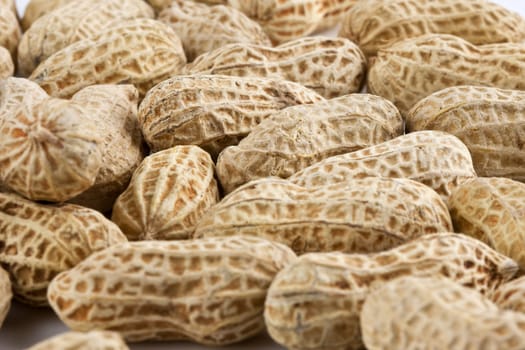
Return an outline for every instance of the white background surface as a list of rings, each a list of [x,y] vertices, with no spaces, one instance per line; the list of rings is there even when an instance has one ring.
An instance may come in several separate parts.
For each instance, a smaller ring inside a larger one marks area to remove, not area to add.
[[[67,328],[56,317],[51,310],[43,308],[33,308],[14,302],[9,314],[2,329],[0,329],[0,350],[14,350],[23,349],[37,342],[59,333],[67,331]],[[171,342],[169,343],[153,343],[131,344],[130,347],[133,350],[156,350],[173,349],[202,350],[208,348],[188,343],[180,342]],[[284,349],[271,341],[267,335],[261,335],[261,336],[247,342],[227,347],[227,349],[274,350]],[[525,0],[492,0],[508,8],[519,12],[525,16]],[[17,5],[21,15],[29,0],[18,0]]]

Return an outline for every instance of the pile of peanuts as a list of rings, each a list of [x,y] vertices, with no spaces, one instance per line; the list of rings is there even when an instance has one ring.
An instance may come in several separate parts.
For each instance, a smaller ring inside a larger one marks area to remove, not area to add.
[[[145,341],[191,341],[208,346],[235,344],[263,332],[288,349],[328,350],[351,349],[525,349],[525,270],[525,18],[488,0],[31,0],[22,19],[18,17],[13,0],[0,0],[0,326],[14,299],[33,306],[50,307],[71,331],[32,346],[31,350],[56,349],[105,350],[128,349],[127,343]],[[314,35],[333,26],[340,28],[338,38]]]

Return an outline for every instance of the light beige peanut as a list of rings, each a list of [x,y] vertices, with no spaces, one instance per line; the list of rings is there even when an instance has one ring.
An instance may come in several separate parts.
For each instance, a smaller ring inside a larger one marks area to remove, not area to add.
[[[523,200],[525,193],[525,184],[505,178],[477,178],[466,181],[457,187],[450,196],[449,205],[450,211],[454,224],[455,230],[462,232],[482,241],[501,253],[506,255],[518,262],[521,269],[525,269],[525,204]]]
[[[11,55],[7,49],[3,47],[0,46],[0,79],[4,79],[8,77],[13,76],[14,72],[14,66]]]
[[[241,43],[227,45],[210,52],[201,55],[184,69],[186,74],[212,74],[279,78],[297,82],[316,91],[325,97],[330,98],[360,91],[366,74],[366,59],[358,47],[350,41],[345,39],[316,36],[298,39],[273,48],[253,44]]]
[[[400,350],[413,349],[448,349],[452,350],[475,349],[523,349],[525,345],[525,315],[510,311],[502,311],[487,298],[477,291],[445,278],[419,278],[408,276],[391,281],[370,292],[363,305],[360,319],[364,343],[368,349]]]
[[[490,177],[494,176],[507,177],[520,181],[525,182],[525,152],[522,147],[525,142],[525,91],[507,90],[488,87],[474,86],[460,86],[441,90],[419,101],[406,116],[407,127],[410,131],[431,129],[444,131],[455,135],[463,141],[472,155],[475,169],[479,176]]]
[[[72,198],[92,186],[102,165],[102,136],[98,134],[96,124],[91,118],[90,111],[77,102],[51,98],[36,84],[23,78],[9,78],[0,82],[0,150],[0,179],[4,186],[30,199],[61,202]]]
[[[373,56],[381,49],[386,48],[401,40],[427,34],[436,33],[456,35],[476,45],[510,42],[522,42],[525,38],[525,19],[519,15],[491,1],[479,0],[442,0],[437,2],[433,0],[368,0],[357,2],[344,18],[339,35],[355,42],[361,47],[367,56]]]
[[[18,68],[20,73],[25,76],[30,75],[37,66],[53,54],[74,43],[97,35],[102,32],[106,31],[122,21],[137,18],[154,18],[153,9],[142,0],[93,0],[89,1],[79,0],[74,0],[54,10],[35,21],[22,37],[18,49]]]
[[[48,13],[75,0],[30,0],[27,5],[24,11],[23,17],[21,21],[21,25],[24,32],[27,31],[36,20]]]
[[[94,331],[84,333],[80,332],[68,332],[57,335],[36,344],[26,350],[54,350],[61,349],[90,350],[128,350],[128,347],[120,335],[116,332],[94,330]]]
[[[11,305],[12,296],[13,296],[12,290],[12,286],[9,275],[1,266],[0,269],[0,329],[10,309]]]
[[[106,213],[111,210],[114,202],[127,186],[133,173],[144,157],[144,144],[137,118],[138,92],[133,85],[93,85],[85,88],[76,93],[71,100],[84,106],[95,123],[96,133],[103,139],[99,147],[101,148],[102,164],[92,186],[69,201],[69,202],[92,208]]]
[[[261,237],[286,244],[298,254],[325,251],[341,251],[349,253],[375,252],[391,248],[419,236],[432,233],[452,231],[452,225],[447,207],[436,192],[424,185],[407,179],[371,178],[349,180],[344,185],[338,184],[307,189],[293,184],[283,179],[271,178],[255,180],[240,187],[207,212],[197,225],[194,237],[231,236],[239,235]]]
[[[59,205],[45,205],[26,200],[14,194],[0,193],[0,262],[10,274],[16,298],[26,303],[37,305],[47,305],[46,292],[48,285],[55,275],[71,268],[94,252],[105,249],[109,246],[128,241],[117,226],[98,212],[84,207],[69,204]]]
[[[447,277],[464,286],[473,288],[485,295],[512,278],[518,268],[514,261],[498,253],[480,241],[460,234],[441,233],[423,236],[391,250],[374,254],[313,253],[304,255],[278,273],[269,289],[265,306],[265,320],[269,333],[274,340],[288,348],[295,349],[363,349],[359,319],[363,303],[370,292],[370,286],[378,287],[386,282],[402,276],[429,277]]]
[[[166,8],[159,13],[158,19],[170,26],[178,34],[181,39],[188,61],[192,61],[198,56],[204,53],[221,47],[227,44],[240,42],[266,46],[271,46],[270,40],[259,24],[251,20],[239,11],[231,7],[221,5],[211,6],[190,1],[182,0],[173,0],[170,6]]]
[[[92,37],[78,41],[53,54],[39,65],[29,78],[37,83],[52,96],[66,98],[71,96],[82,88],[96,84],[110,84],[129,83],[135,85],[141,97],[154,85],[179,72],[186,62],[181,42],[173,30],[166,25],[158,21],[150,19],[136,19],[122,21]]]
[[[491,299],[499,308],[518,312],[525,313],[525,275],[520,277],[499,286],[490,297]]]
[[[189,76],[176,76],[160,83],[151,89],[140,105],[138,115],[144,137],[153,152],[179,145],[197,145],[209,152],[215,158],[225,147],[236,144],[264,119],[275,112],[292,105],[313,103],[323,101],[323,97],[299,84],[279,79],[246,77],[236,77],[216,75],[191,75]]]
[[[336,26],[342,22],[346,15],[353,7],[359,0],[323,0],[322,3],[325,10],[324,16],[322,21],[317,26],[316,30],[322,30],[331,28]]]
[[[378,96],[363,94],[353,94],[313,104],[292,106],[275,113],[261,122],[236,146],[228,147],[221,152],[217,162],[217,173],[224,191],[230,192],[241,185],[255,179],[271,176],[286,178],[307,167],[330,156],[354,151],[392,139],[404,133],[404,122],[396,107],[388,101]]]
[[[209,208],[219,200],[218,186],[214,176],[214,164],[209,154],[196,146],[177,146],[152,154],[144,160],[134,174],[129,187],[121,194],[116,202],[112,212],[112,219],[122,230],[130,240],[162,239],[186,239],[190,237],[194,230],[197,223]]]
[[[287,179],[291,182],[304,187],[312,187],[338,183],[343,184],[348,180],[373,176],[381,177],[406,178],[423,183],[436,191],[444,201],[448,202],[451,191],[465,180],[476,177],[471,156],[466,146],[455,136],[439,131],[420,131],[397,137],[389,141],[357,151],[327,158],[299,171]]]
[[[461,85],[483,85],[506,89],[525,90],[525,43],[507,43],[476,46],[456,36],[441,34],[431,34],[401,41],[388,48],[379,50],[376,58],[371,61],[371,66],[368,77],[368,88],[370,92],[384,97],[394,102],[404,116],[420,100],[444,88]]]
[[[75,330],[107,329],[120,332],[128,341],[139,341],[148,339],[167,340],[189,340],[208,345],[225,345],[240,341],[261,332],[264,328],[263,310],[267,290],[276,273],[296,259],[294,253],[287,247],[277,243],[255,238],[234,237],[183,241],[153,241],[133,242],[112,247],[90,257],[74,268],[57,276],[49,286],[48,297],[54,310],[69,327]]]
[[[16,14],[10,6],[0,4],[0,47],[4,47],[10,51],[12,58],[16,58],[16,52],[19,41],[22,34],[21,31]]]

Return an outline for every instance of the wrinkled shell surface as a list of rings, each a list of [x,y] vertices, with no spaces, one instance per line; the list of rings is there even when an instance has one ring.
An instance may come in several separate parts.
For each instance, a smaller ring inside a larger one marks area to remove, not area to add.
[[[475,46],[461,38],[450,35],[431,34],[401,41],[388,48],[379,50],[376,59],[371,62],[368,78],[368,88],[371,93],[385,97],[394,103],[404,115],[420,100],[444,88],[461,85],[483,85],[506,89],[525,90],[525,43],[509,43]]]
[[[465,233],[484,242],[499,252],[508,256],[518,262],[521,269],[525,269],[525,184],[505,178],[476,178],[464,182],[453,191],[450,197],[449,206],[454,225],[456,231]]]
[[[259,24],[251,20],[242,13],[232,7],[220,5],[214,6],[183,0],[173,0],[170,7],[166,8],[159,13],[158,19],[162,22],[168,24],[177,34],[181,38],[188,61],[194,60],[197,56],[221,47],[228,44],[240,42],[265,46],[271,46],[270,40]]]
[[[380,97],[366,94],[353,94],[308,105],[300,105],[289,107],[273,114],[254,127],[250,134],[236,146],[228,147],[221,152],[217,162],[217,172],[224,191],[230,192],[244,183],[260,178],[271,176],[286,178],[300,170],[331,156],[354,151],[392,139],[404,133],[404,122],[396,107],[388,101]]]
[[[418,278],[406,276],[396,279],[370,292],[366,299],[361,314],[361,325],[364,343],[368,349],[400,350],[415,349],[521,349],[525,348],[525,315],[509,311],[502,311],[487,298],[477,291],[445,278]]]
[[[462,182],[476,176],[473,166],[472,159],[468,149],[457,137],[443,132],[435,131],[420,131],[401,136],[389,141],[354,152],[334,156],[316,163],[296,173],[287,179],[291,182],[304,187],[312,187],[339,183],[343,184],[347,181],[358,178],[374,176],[380,177],[407,178],[420,182],[434,189],[446,203],[452,190]]]
[[[15,68],[13,63],[12,58],[9,52],[6,48],[0,46],[0,79],[5,79],[11,76],[13,76]]]
[[[463,86],[444,89],[429,96],[417,103],[407,116],[407,129],[412,130],[426,130],[431,129],[444,131],[453,134],[463,141],[471,153],[476,171],[479,176],[490,177],[496,176],[507,177],[520,181],[525,182],[525,150],[522,146],[525,142],[525,91],[505,90],[495,88],[474,86]]]
[[[338,38],[321,37],[317,36],[298,39],[274,48],[244,43],[230,44],[199,56],[194,62],[186,66],[185,73],[190,74],[212,74],[280,78],[296,82],[314,90],[326,98],[336,97],[360,91],[366,74],[366,59],[358,47],[349,40]]]
[[[142,0],[75,0],[57,8],[35,21],[22,37],[18,50],[18,67],[22,75],[29,76],[37,66],[51,55],[74,43],[97,35],[123,20],[138,18],[154,18],[154,11]]]
[[[12,297],[13,296],[12,291],[12,286],[9,275],[4,269],[0,267],[0,329],[10,309]]]
[[[478,240],[460,234],[434,234],[420,237],[401,246],[384,252],[369,255],[334,253],[316,253],[306,254],[277,274],[269,290],[265,306],[265,321],[271,336],[274,340],[288,348],[297,349],[363,349],[359,319],[362,306],[372,286],[377,287],[386,282],[402,276],[412,275],[416,277],[447,277],[464,286],[471,287],[484,294],[488,293],[512,278],[518,268],[514,261],[498,253]]]
[[[200,221],[195,232],[195,237],[248,235],[273,240],[288,245],[298,254],[323,251],[364,252],[372,252],[392,248],[418,236],[431,233],[452,231],[452,226],[447,207],[436,192],[421,184],[407,179],[372,178],[350,180],[343,185],[339,184],[308,189],[290,183],[285,180],[273,178],[256,180],[237,189],[210,210]]]
[[[313,103],[324,100],[323,97],[299,84],[282,80],[248,77],[236,77],[216,75],[176,76],[160,83],[149,91],[139,108],[139,121],[145,138],[153,152],[179,145],[198,145],[216,157],[225,147],[236,144],[264,119],[275,112],[292,105]]]
[[[501,309],[510,310],[525,313],[525,276],[523,276],[503,284],[499,286],[491,296],[491,300]]]
[[[22,34],[21,31],[16,14],[12,10],[9,6],[4,6],[0,5],[0,47],[4,47],[8,49],[12,57],[16,59],[16,54],[17,48],[20,38]]]
[[[152,86],[179,72],[186,62],[184,54],[180,40],[171,28],[158,21],[150,19],[137,19],[122,21],[97,35],[74,43],[53,54],[39,65],[29,78],[37,83],[52,96],[68,98],[81,89],[90,85],[99,84],[110,84],[129,83],[135,85],[142,97]]]
[[[38,343],[27,349],[28,350],[64,350],[68,349],[81,350],[128,350],[128,347],[120,335],[116,332],[102,331],[92,331],[87,333],[75,332],[69,332],[58,335]]]
[[[350,39],[358,44],[367,55],[375,55],[379,49],[387,48],[397,41],[426,34],[437,33],[456,35],[476,45],[510,42],[522,42],[525,38],[525,20],[519,15],[491,1],[479,0],[388,0],[370,0],[357,2],[343,19],[339,35]]]
[[[219,200],[218,188],[214,175],[214,165],[208,153],[195,146],[177,146],[172,148],[155,153],[146,158],[134,174],[129,186],[119,197],[113,209],[112,219],[122,230],[130,240],[159,239],[186,239],[190,237],[197,223],[209,208]]]
[[[30,199],[61,202],[69,199],[89,188],[93,184],[102,165],[102,154],[100,147],[102,140],[88,110],[82,105],[76,102],[50,98],[39,86],[28,80],[20,78],[9,78],[0,82],[0,164],[0,178],[5,186]]]
[[[24,11],[23,17],[21,21],[22,29],[25,31],[39,18],[52,11],[75,0],[30,0],[27,5]]]
[[[126,238],[117,226],[99,213],[93,210],[74,205],[44,205],[26,200],[14,194],[0,193],[0,263],[9,272],[13,285],[13,291],[18,299],[27,303],[37,305],[47,305],[46,292],[49,283],[55,275],[71,268],[83,260],[92,253],[106,248],[114,244],[126,242]]]
[[[62,320],[74,330],[104,329],[118,331],[129,341],[139,341],[148,339],[177,340],[189,339],[207,345],[224,345],[240,341],[261,332],[264,328],[263,311],[267,290],[276,273],[296,258],[291,250],[280,244],[254,238],[232,237],[234,238],[179,241],[144,241],[118,245],[90,257],[74,268],[56,277],[50,285],[48,296],[52,306]]]

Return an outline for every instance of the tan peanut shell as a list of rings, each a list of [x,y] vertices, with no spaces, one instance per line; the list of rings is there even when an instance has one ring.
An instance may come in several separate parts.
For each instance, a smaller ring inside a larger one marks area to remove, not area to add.
[[[129,83],[135,85],[142,97],[154,85],[179,72],[186,61],[180,40],[170,27],[160,22],[152,19],[137,19],[122,21],[92,37],[78,41],[53,54],[39,65],[29,78],[37,83],[52,96],[66,98],[71,96],[82,88],[96,84],[110,84]]]
[[[525,315],[510,311],[502,311],[487,298],[477,291],[445,278],[420,278],[405,276],[389,282],[370,292],[363,305],[360,319],[364,343],[367,349],[399,350],[420,349],[494,349],[503,349],[516,350],[525,348]]]
[[[61,202],[72,198],[92,186],[102,165],[102,153],[101,149],[102,135],[98,134],[96,124],[91,118],[90,111],[78,102],[50,98],[37,84],[22,78],[9,78],[0,82],[0,155],[0,179],[3,185],[30,199]]]
[[[9,8],[15,15],[19,15],[17,13],[16,1],[14,0],[0,0],[0,6]]]
[[[254,128],[237,146],[228,147],[221,152],[217,162],[217,173],[224,191],[230,192],[241,185],[255,179],[271,176],[286,178],[303,169],[330,156],[354,151],[392,139],[404,133],[404,122],[396,107],[388,101],[378,96],[363,94],[352,94],[308,105],[291,106],[271,115]]]
[[[370,286],[377,287],[384,283],[399,277],[411,275],[415,277],[447,277],[464,286],[473,288],[485,295],[512,278],[518,268],[514,261],[498,253],[480,241],[460,234],[443,233],[423,236],[388,251],[372,254],[314,253],[304,255],[278,273],[269,289],[265,307],[265,320],[270,336],[277,342],[290,349],[363,349],[359,319],[363,303],[370,292]]]
[[[264,119],[275,112],[292,105],[313,103],[323,101],[323,97],[299,84],[279,79],[223,76],[219,75],[191,75],[187,76],[176,76],[160,83],[151,89],[140,105],[138,117],[146,141],[154,152],[178,145],[197,145],[209,152],[215,158],[225,147],[236,144]]]
[[[491,1],[479,0],[383,0],[358,1],[343,19],[339,35],[355,42],[361,47],[367,56],[374,56],[378,50],[389,47],[396,42],[404,39],[432,33],[449,34],[461,37],[473,44],[478,45],[511,42],[522,42],[525,38],[525,20],[517,13],[511,11]]]
[[[3,47],[0,46],[0,79],[4,79],[14,75],[14,66],[11,55],[7,49]]]
[[[176,146],[171,148],[155,153],[146,158],[135,172],[128,188],[121,194],[116,202],[112,212],[112,219],[122,230],[130,240],[160,239],[189,239],[198,222],[209,208],[219,201],[218,185],[214,177],[214,164],[209,154],[196,146]]]
[[[482,241],[492,247],[497,251],[508,256],[519,263],[521,269],[525,269],[525,201],[525,184],[505,178],[476,178],[464,182],[453,191],[449,199],[449,207],[456,231],[462,232]]]
[[[181,39],[188,61],[192,61],[198,56],[204,53],[232,43],[246,43],[267,46],[271,46],[270,40],[259,24],[251,20],[242,13],[232,7],[220,5],[214,6],[183,0],[173,0],[170,6],[160,12],[158,18],[161,22],[165,23],[173,29]]]
[[[410,131],[431,129],[444,131],[455,135],[463,141],[472,155],[475,169],[479,176],[490,177],[496,176],[506,177],[525,182],[525,152],[522,147],[525,142],[525,91],[509,90],[477,86],[460,86],[441,90],[419,101],[406,116],[407,127]]]
[[[21,31],[16,14],[8,5],[0,5],[0,47],[4,47],[10,51],[12,58],[16,58],[16,52],[18,44],[22,34]]]
[[[420,131],[401,136],[377,145],[360,150],[327,158],[293,174],[288,180],[293,183],[305,187],[313,187],[339,183],[343,185],[347,181],[354,179],[372,176],[398,178],[406,178],[423,183],[436,191],[446,203],[452,190],[464,181],[471,178],[476,177],[470,153],[466,146],[455,136],[439,131]]]
[[[13,291],[18,299],[27,303],[37,305],[47,305],[46,292],[49,283],[55,275],[71,268],[83,260],[92,253],[101,250],[118,243],[127,242],[126,238],[117,226],[98,212],[90,209],[70,204],[58,205],[45,205],[26,200],[14,194],[0,193],[0,225],[2,229],[0,233],[0,263],[10,274],[13,284]]]
[[[370,178],[350,180],[343,185],[337,184],[308,189],[292,184],[284,179],[270,178],[255,180],[240,187],[207,212],[197,225],[194,237],[231,236],[239,235],[260,237],[289,245],[297,254],[326,251],[341,251],[349,253],[375,252],[391,248],[419,236],[432,233],[452,231],[452,225],[447,207],[438,194],[426,186],[410,179]]]
[[[501,309],[509,310],[518,312],[525,313],[525,275],[520,277],[499,286],[490,297],[491,301],[493,302]]]
[[[43,16],[33,23],[31,27],[22,36],[18,50],[18,69],[23,76],[29,76],[38,65],[53,54],[74,43],[97,35],[111,28],[121,21],[138,18],[154,18],[153,9],[142,0],[93,0],[89,1],[79,0],[74,0]]]
[[[431,34],[401,41],[388,48],[379,50],[376,58],[372,60],[368,76],[368,88],[371,93],[385,97],[395,103],[404,116],[420,100],[444,88],[461,85],[483,85],[506,89],[525,90],[525,43],[507,43],[476,46],[456,36],[441,34]]]
[[[60,318],[73,330],[107,329],[120,332],[128,341],[139,341],[148,339],[167,340],[189,340],[208,345],[227,345],[250,337],[264,330],[263,310],[267,290],[276,273],[296,259],[294,253],[287,247],[277,243],[255,238],[233,237],[182,241],[153,241],[133,242],[112,247],[88,258],[74,268],[57,276],[49,286],[48,297],[51,305]]]
[[[0,329],[10,309],[11,305],[12,295],[13,297],[12,288],[12,284],[8,272],[1,267],[0,268]]]
[[[127,350],[129,349],[119,333],[115,332],[94,330],[86,333],[78,332],[68,332],[57,335],[36,344],[26,350],[56,350],[60,349],[64,350],[68,349],[75,350]]]
[[[318,25],[316,30],[322,30],[331,28],[336,26],[342,22],[346,15],[351,9],[359,0],[322,0],[323,7],[325,11],[323,19]]]
[[[133,173],[144,157],[144,149],[143,140],[137,118],[138,93],[133,85],[95,85],[84,88],[74,95],[72,100],[81,104],[87,109],[91,119],[94,121],[97,134],[103,138],[100,145],[102,158],[102,165],[96,177],[93,185],[88,189],[70,200],[70,202],[95,209],[102,212],[107,212],[111,210],[114,202],[127,186]]]
[[[35,21],[46,14],[75,0],[30,0],[27,4],[21,21],[21,25],[24,32],[28,30]]]
[[[298,39],[281,45],[274,48],[251,44],[241,43],[227,45],[210,52],[203,54],[185,68],[185,74],[212,74],[280,78],[296,82],[314,90],[324,97],[329,98],[340,96],[360,91],[366,74],[366,59],[358,47],[350,41],[345,39],[316,36]]]

